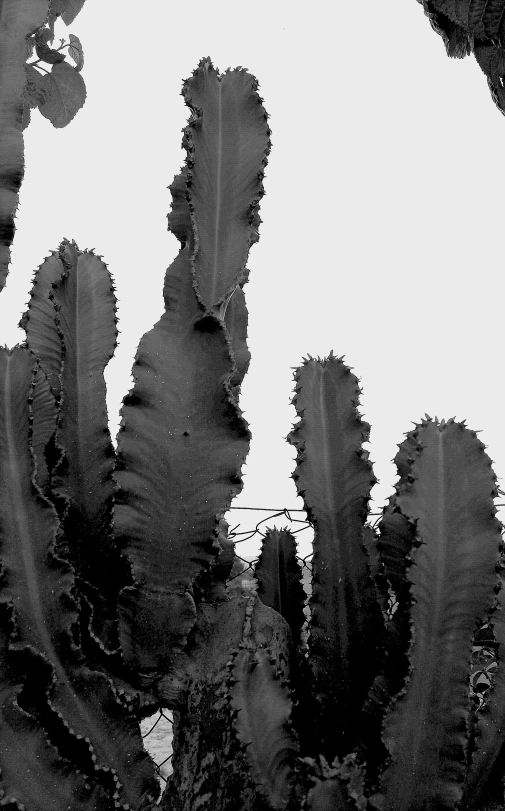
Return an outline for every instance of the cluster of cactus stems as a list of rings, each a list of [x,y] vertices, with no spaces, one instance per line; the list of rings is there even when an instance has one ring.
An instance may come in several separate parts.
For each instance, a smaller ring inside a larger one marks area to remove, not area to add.
[[[204,58],[181,91],[192,112],[182,140],[188,159],[170,187],[173,201],[167,224],[181,246],[164,279],[165,313],[140,342],[133,366],[134,385],[123,401],[116,452],[108,430],[104,370],[117,344],[116,303],[112,278],[102,258],[66,239],[36,270],[28,308],[20,322],[27,335],[23,344],[0,352],[0,805],[11,811],[100,811],[153,809],[227,811],[433,811],[437,810],[486,811],[504,807],[505,743],[505,626],[502,602],[502,536],[493,500],[499,489],[483,444],[463,423],[426,418],[407,434],[396,456],[399,480],[377,526],[368,523],[368,506],[375,477],[364,446],[370,431],[358,412],[359,382],[340,357],[306,358],[295,373],[295,405],[299,420],[287,439],[298,450],[293,477],[314,530],[309,632],[303,635],[305,595],[295,539],[287,529],[267,531],[255,570],[258,592],[234,594],[226,587],[236,555],[223,517],[242,486],[241,471],[251,436],[239,406],[240,387],[249,363],[245,295],[248,249],[257,241],[264,172],[271,145],[269,128],[255,78],[241,67],[221,74]],[[162,706],[174,711],[173,770],[161,799],[153,763],[142,746],[139,722]],[[479,704],[469,685],[473,645],[492,647],[498,664],[486,701]]]

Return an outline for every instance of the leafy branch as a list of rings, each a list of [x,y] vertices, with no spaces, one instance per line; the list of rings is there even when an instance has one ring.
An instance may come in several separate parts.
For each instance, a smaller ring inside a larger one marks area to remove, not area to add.
[[[28,125],[30,118],[30,108],[38,107],[43,116],[48,118],[55,127],[60,128],[66,126],[84,104],[86,97],[86,88],[80,72],[84,63],[83,49],[79,38],[70,33],[68,44],[60,38],[60,45],[57,49],[50,48],[48,44],[54,37],[52,31],[47,27],[35,34],[29,44],[29,55],[31,56],[34,44],[38,59],[25,65],[27,81],[23,94],[25,113],[23,121],[23,129]],[[62,49],[68,47],[68,54],[76,63],[75,68],[66,61]],[[50,71],[41,66],[41,62],[52,65]]]

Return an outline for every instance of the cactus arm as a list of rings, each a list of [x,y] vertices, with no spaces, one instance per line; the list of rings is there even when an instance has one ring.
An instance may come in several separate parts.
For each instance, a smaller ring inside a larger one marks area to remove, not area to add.
[[[468,737],[469,698],[468,676],[474,630],[493,607],[493,588],[498,584],[495,569],[501,540],[500,527],[492,500],[497,491],[489,459],[475,433],[452,420],[439,424],[427,419],[416,432],[416,438],[422,446],[412,464],[411,476],[398,488],[396,503],[405,517],[416,524],[417,536],[412,565],[408,572],[411,584],[413,635],[410,657],[412,672],[406,689],[386,717],[384,740],[393,758],[382,779],[386,811],[414,811],[440,804],[453,809],[461,798],[465,767],[465,749]]]
[[[23,92],[26,82],[25,64],[29,54],[26,38],[44,24],[48,14],[49,0],[2,0],[0,7],[0,292],[5,285],[10,257],[10,247],[13,240],[15,228],[14,218],[18,205],[20,188],[24,173],[24,147],[22,131],[23,107]]]
[[[356,379],[341,360],[331,354],[325,361],[308,360],[294,373],[297,383],[294,401],[297,412],[302,418],[287,440],[298,448],[297,467],[293,476],[299,493],[303,498],[308,517],[314,524],[313,591],[310,601],[312,616],[310,624],[309,648],[313,679],[312,689],[318,697],[317,717],[313,721],[323,754],[331,759],[337,754],[345,754],[352,749],[359,726],[356,722],[380,659],[383,640],[383,620],[368,563],[368,555],[363,543],[363,533],[371,487],[374,482],[371,466],[360,444],[368,438],[369,425],[361,421],[356,409],[359,392]]]
[[[54,422],[55,470],[51,469],[51,501],[58,497],[65,502],[64,530],[69,543],[65,553],[74,566],[91,607],[93,632],[100,637],[105,646],[113,649],[118,647],[115,606],[118,592],[127,582],[127,569],[112,541],[113,491],[112,473],[115,457],[107,425],[104,368],[113,354],[117,336],[115,299],[110,275],[104,263],[92,253],[79,251],[75,243],[64,240],[57,251],[43,263],[35,275],[29,306],[19,324],[26,329],[26,344],[41,361],[58,404],[58,423]],[[41,470],[45,459],[41,454],[39,466]],[[47,428],[43,439],[47,442]]]
[[[191,589],[192,580],[214,560],[218,547],[215,536],[218,520],[241,487],[240,470],[248,448],[249,432],[232,397],[229,382],[234,368],[226,330],[214,315],[204,315],[195,295],[187,245],[166,273],[165,288],[169,307],[154,328],[142,338],[133,368],[134,388],[124,401],[118,444],[118,465],[115,473],[120,489],[116,496],[115,517],[115,538],[132,563],[136,587],[124,589],[120,596],[122,645],[127,660],[137,670],[166,671],[195,621],[195,609]]]
[[[37,385],[38,363],[28,349],[17,346],[14,350],[0,349],[0,478],[2,482],[0,501],[0,541],[3,578],[0,589],[0,602],[12,612],[9,649],[23,676],[22,709],[40,724],[53,746],[93,783],[98,783],[111,800],[113,793],[139,808],[155,800],[158,790],[152,763],[143,750],[138,725],[117,697],[108,678],[102,673],[90,671],[83,663],[78,627],[78,603],[73,567],[58,555],[59,520],[54,507],[39,492],[34,475],[34,452],[29,427],[33,408],[44,408],[50,401],[44,396],[31,396],[32,387]],[[23,776],[31,792],[42,791],[46,775],[47,756],[35,770]],[[0,727],[0,753],[8,748],[9,729]],[[41,742],[31,721],[24,728],[27,734],[32,728],[31,746],[36,748]]]
[[[59,413],[57,440],[64,450],[65,460],[57,469],[53,484],[53,491],[69,499],[73,509],[78,515],[79,531],[87,537],[88,553],[93,558],[98,552],[93,545],[99,537],[107,535],[112,518],[112,498],[114,490],[112,475],[115,458],[107,423],[106,392],[104,371],[117,345],[116,299],[110,274],[103,260],[91,252],[80,252],[75,244],[64,242],[59,250],[67,270],[53,285],[50,294],[56,308],[56,319],[63,350],[61,381],[62,395]]]
[[[193,115],[185,131],[188,156],[187,188],[196,245],[191,258],[198,290],[205,307],[223,315],[221,306],[245,277],[249,247],[257,240],[258,204],[264,193],[262,181],[270,147],[270,130],[267,124],[267,116],[257,91],[258,81],[241,67],[219,76],[209,58],[202,60],[190,79],[184,83],[182,94]]]
[[[254,570],[254,576],[258,582],[258,595],[263,603],[277,611],[287,622],[291,631],[293,644],[296,648],[300,642],[300,632],[305,619],[303,608],[306,595],[301,583],[302,575],[301,568],[296,556],[296,543],[295,538],[287,529],[279,530],[268,528],[263,539],[260,555]]]

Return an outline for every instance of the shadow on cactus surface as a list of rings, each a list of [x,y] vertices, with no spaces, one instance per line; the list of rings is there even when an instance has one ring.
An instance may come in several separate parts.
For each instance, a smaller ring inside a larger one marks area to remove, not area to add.
[[[311,591],[307,606],[294,534],[274,528],[266,532],[254,573],[258,591],[243,592],[230,586],[236,551],[223,517],[242,486],[241,471],[251,437],[239,406],[240,387],[249,363],[245,298],[248,250],[257,241],[264,172],[270,148],[270,132],[255,78],[241,67],[219,75],[207,57],[184,84],[182,93],[192,112],[183,136],[187,162],[170,187],[174,203],[167,224],[180,242],[180,252],[166,273],[163,291],[166,312],[140,342],[133,368],[134,386],[124,399],[116,452],[107,427],[104,370],[116,347],[116,304],[112,279],[102,258],[66,239],[36,270],[28,309],[20,321],[27,335],[23,345],[0,349],[0,645],[0,805],[28,811],[151,809],[230,811],[377,809],[381,811],[448,809],[479,811],[504,807],[505,694],[501,526],[495,515],[496,478],[482,442],[463,423],[425,418],[403,439],[396,457],[399,479],[378,523],[370,524],[368,507],[375,478],[364,446],[370,429],[359,413],[359,382],[340,357],[307,358],[296,371],[294,404],[300,419],[287,439],[297,450],[295,482],[314,530]],[[143,747],[139,723],[163,707],[173,712],[173,769],[161,798],[153,762]],[[486,697],[481,702],[469,679],[476,650],[495,664]]]

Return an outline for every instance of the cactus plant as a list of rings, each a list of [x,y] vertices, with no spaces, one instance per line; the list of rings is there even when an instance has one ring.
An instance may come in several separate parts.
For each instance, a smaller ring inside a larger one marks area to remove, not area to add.
[[[220,75],[205,58],[182,88],[192,115],[183,135],[188,160],[171,186],[173,205],[167,223],[182,245],[164,280],[165,313],[140,342],[133,368],[134,386],[124,399],[116,452],[108,433],[103,371],[116,346],[116,305],[112,278],[102,258],[65,239],[36,271],[29,306],[21,321],[27,337],[23,345],[0,349],[0,691],[0,800],[3,807],[31,811],[153,809],[160,798],[153,765],[142,746],[139,721],[163,706],[174,714],[174,766],[160,805],[173,811],[365,810],[416,811],[427,809],[489,810],[504,805],[502,541],[494,503],[496,480],[482,442],[464,424],[425,417],[401,443],[396,459],[400,479],[376,529],[368,523],[368,503],[375,478],[364,448],[370,429],[358,413],[359,383],[341,357],[307,358],[295,373],[295,406],[300,419],[287,439],[298,450],[294,479],[314,529],[309,634],[303,634],[305,599],[294,537],[286,530],[268,530],[254,573],[258,592],[233,593],[226,587],[234,565],[234,551],[223,516],[239,490],[250,434],[239,407],[240,388],[249,360],[244,290],[248,250],[257,240],[264,171],[270,149],[270,132],[255,78],[241,67]],[[496,653],[497,669],[486,699],[479,704],[469,682],[472,649],[485,641]]]

